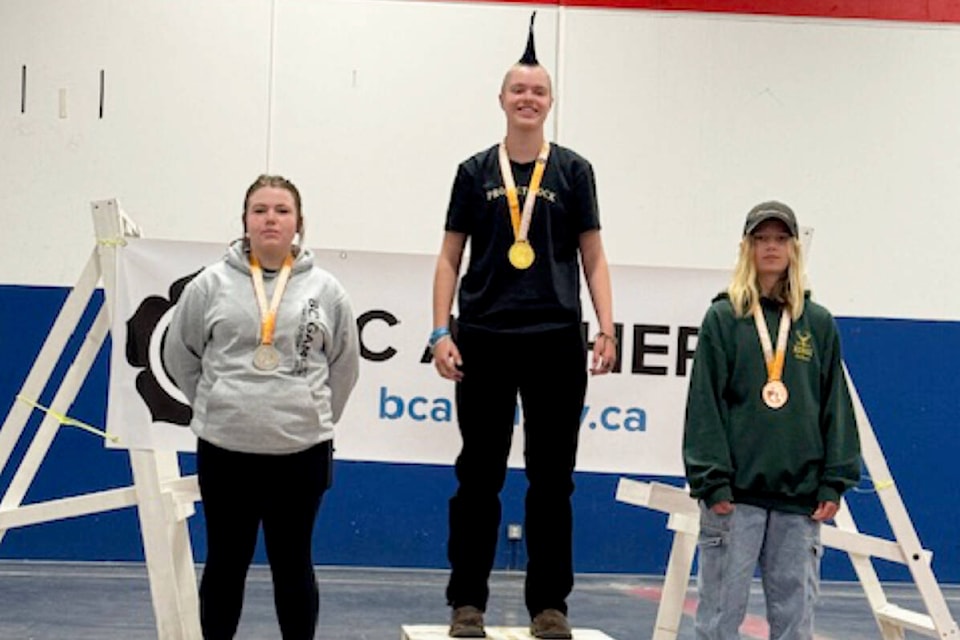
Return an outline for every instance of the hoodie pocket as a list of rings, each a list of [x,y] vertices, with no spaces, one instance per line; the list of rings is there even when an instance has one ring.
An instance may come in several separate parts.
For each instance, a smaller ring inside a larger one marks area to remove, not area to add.
[[[218,378],[211,389],[206,405],[206,423],[240,431],[245,427],[258,429],[269,428],[287,436],[300,437],[315,431],[319,425],[316,403],[305,381],[297,377],[259,376],[254,379],[241,380],[229,376]]]

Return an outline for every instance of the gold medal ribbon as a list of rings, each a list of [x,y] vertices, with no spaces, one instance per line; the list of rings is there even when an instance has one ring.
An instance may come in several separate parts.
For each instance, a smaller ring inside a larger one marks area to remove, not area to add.
[[[763,352],[768,376],[768,382],[781,381],[785,360],[785,354],[791,319],[789,310],[785,307],[782,312],[779,327],[775,354],[770,335],[761,306],[759,304],[754,307],[753,316]]]
[[[292,254],[286,257],[279,273],[269,305],[267,303],[264,285],[262,268],[256,256],[251,251],[250,260],[251,276],[261,316],[261,326],[260,345],[272,345],[276,319],[276,315],[283,293],[285,289],[292,269],[293,259]]]
[[[540,187],[550,150],[549,142],[545,141],[540,150],[523,205],[522,216],[520,209],[518,194],[505,143],[501,142],[499,146],[499,162],[511,216],[511,221],[516,242],[526,242],[535,199]]]

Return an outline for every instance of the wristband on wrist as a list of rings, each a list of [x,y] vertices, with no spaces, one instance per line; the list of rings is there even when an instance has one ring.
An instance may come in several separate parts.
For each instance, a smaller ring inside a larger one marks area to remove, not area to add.
[[[594,342],[598,341],[602,338],[612,341],[615,348],[618,346],[618,341],[615,335],[608,334],[602,331],[601,331],[596,334],[594,338]]]
[[[445,326],[434,329],[430,334],[428,343],[431,352],[442,339],[451,335],[449,328]]]

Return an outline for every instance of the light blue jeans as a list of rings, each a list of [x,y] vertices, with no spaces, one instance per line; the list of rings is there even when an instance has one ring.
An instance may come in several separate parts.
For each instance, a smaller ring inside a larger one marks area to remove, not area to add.
[[[696,640],[736,640],[740,638],[738,630],[745,616],[754,572],[759,562],[771,640],[811,640],[813,636],[813,612],[819,591],[820,559],[823,553],[820,538],[820,523],[805,515],[791,514],[740,504],[728,515],[716,515],[700,501],[699,563],[698,580],[699,603],[696,614]]]

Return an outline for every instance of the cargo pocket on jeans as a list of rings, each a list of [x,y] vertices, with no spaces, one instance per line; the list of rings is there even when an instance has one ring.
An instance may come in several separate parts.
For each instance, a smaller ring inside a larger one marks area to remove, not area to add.
[[[710,590],[722,584],[724,576],[724,558],[727,552],[729,536],[731,515],[719,515],[714,513],[700,501],[700,529],[697,542],[699,560],[698,575],[698,586]]]
[[[729,534],[731,514],[720,515],[715,513],[701,501],[699,502],[700,512],[700,529],[698,539],[698,545],[702,550],[719,547],[724,545]]]

